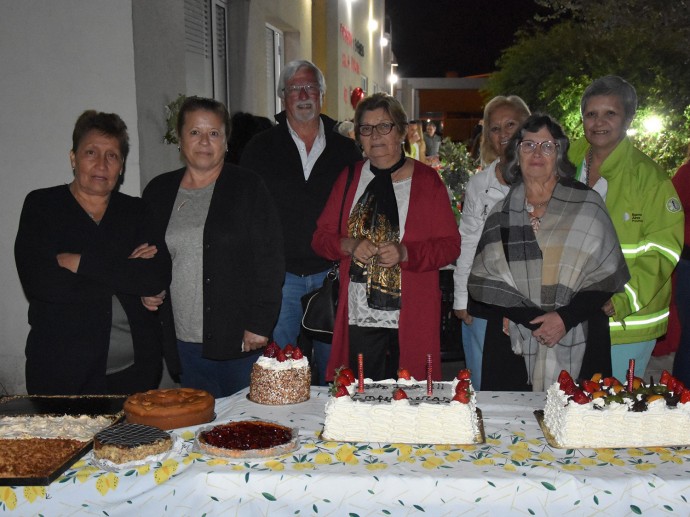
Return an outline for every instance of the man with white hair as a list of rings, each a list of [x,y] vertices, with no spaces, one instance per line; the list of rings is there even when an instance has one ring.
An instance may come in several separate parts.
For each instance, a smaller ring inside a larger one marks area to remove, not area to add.
[[[286,264],[286,275],[283,287],[281,311],[272,338],[281,346],[297,343],[302,315],[301,297],[321,286],[332,263],[317,255],[310,247],[317,220],[329,196],[332,187],[340,172],[350,164],[362,158],[353,140],[342,136],[334,129],[336,121],[321,114],[322,102],[326,89],[325,79],[318,67],[309,61],[299,60],[288,63],[283,69],[278,80],[277,93],[283,101],[284,111],[276,115],[277,125],[255,136],[246,146],[239,164],[258,173],[264,180],[278,209],[282,224]],[[314,360],[318,368],[320,384],[324,384],[326,366],[330,352],[330,344],[314,342]]]

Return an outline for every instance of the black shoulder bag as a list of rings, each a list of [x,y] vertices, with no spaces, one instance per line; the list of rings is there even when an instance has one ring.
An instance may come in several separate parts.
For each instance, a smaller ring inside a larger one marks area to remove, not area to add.
[[[332,343],[335,320],[338,305],[339,283],[339,261],[335,261],[328,272],[321,287],[305,295],[301,299],[303,310],[303,316],[301,322],[302,331],[311,338],[326,343]],[[340,231],[344,207],[345,199],[354,175],[354,166],[351,163],[341,205],[337,230]]]

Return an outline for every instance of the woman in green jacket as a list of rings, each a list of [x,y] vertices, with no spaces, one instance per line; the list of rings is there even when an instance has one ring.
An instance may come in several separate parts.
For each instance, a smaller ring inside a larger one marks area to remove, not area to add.
[[[598,192],[604,199],[618,236],[631,276],[624,292],[615,294],[601,309],[608,315],[611,334],[613,375],[624,380],[630,359],[635,359],[637,376],[643,375],[658,337],[666,333],[671,292],[671,274],[679,259],[683,244],[684,214],[676,192],[667,174],[651,159],[633,146],[626,133],[634,117],[637,106],[637,96],[634,87],[620,77],[606,76],[596,80],[586,88],[580,103],[585,136],[571,146],[569,157],[578,168],[577,178]]]

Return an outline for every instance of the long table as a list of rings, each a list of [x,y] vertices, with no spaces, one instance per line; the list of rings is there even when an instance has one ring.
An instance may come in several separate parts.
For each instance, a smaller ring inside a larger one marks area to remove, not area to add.
[[[544,407],[544,393],[515,393],[479,392],[477,398],[482,413],[486,442],[472,447],[332,442],[320,440],[328,389],[313,386],[309,402],[283,407],[262,406],[246,400],[247,390],[216,402],[216,423],[253,418],[267,419],[300,428],[301,446],[296,452],[264,461],[229,461],[192,452],[196,426],[173,431],[185,441],[182,452],[164,461],[111,473],[92,466],[90,452],[48,487],[0,487],[0,514],[61,516],[66,515],[238,515],[399,516],[516,515],[690,515],[690,448],[661,448],[561,450],[548,445],[532,412]]]

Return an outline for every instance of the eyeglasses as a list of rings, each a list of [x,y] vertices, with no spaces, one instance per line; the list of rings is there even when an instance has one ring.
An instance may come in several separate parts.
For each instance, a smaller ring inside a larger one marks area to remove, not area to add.
[[[545,156],[550,156],[554,154],[559,146],[559,143],[555,142],[549,140],[541,142],[536,142],[529,140],[522,140],[518,145],[521,151],[525,154],[533,154],[538,147],[540,148],[540,152]]]
[[[309,96],[317,95],[320,91],[319,85],[309,84],[306,85],[293,85],[283,88],[283,92],[295,96],[299,96],[302,90]]]
[[[395,124],[391,122],[383,122],[376,125],[359,125],[359,134],[362,136],[371,136],[375,128],[376,132],[381,136],[390,134]]]

